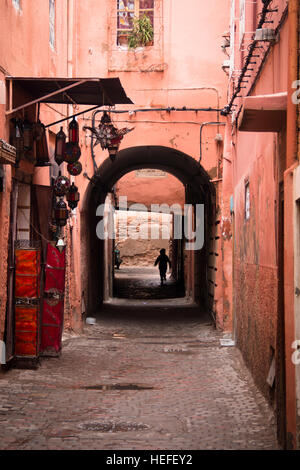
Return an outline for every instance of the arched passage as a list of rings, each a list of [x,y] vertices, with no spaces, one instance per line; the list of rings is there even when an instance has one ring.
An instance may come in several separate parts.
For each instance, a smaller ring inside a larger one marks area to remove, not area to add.
[[[215,190],[208,175],[201,165],[191,157],[184,153],[167,147],[159,146],[140,146],[123,149],[119,152],[117,158],[113,163],[109,158],[103,162],[91,180],[86,191],[81,210],[81,230],[82,284],[88,313],[99,309],[103,299],[104,259],[104,242],[98,239],[96,233],[96,227],[100,219],[96,215],[96,208],[105,202],[106,196],[121,177],[134,170],[149,168],[163,170],[177,177],[185,187],[186,193],[186,203],[191,205],[204,204],[205,212],[204,247],[193,254],[196,261],[195,292],[195,300],[200,302],[209,308],[213,298],[208,296],[208,266],[210,242],[213,236],[212,231],[215,220]]]

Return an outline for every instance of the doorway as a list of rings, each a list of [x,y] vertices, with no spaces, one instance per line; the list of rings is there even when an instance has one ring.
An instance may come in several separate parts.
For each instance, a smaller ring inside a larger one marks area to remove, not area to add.
[[[124,176],[133,171],[151,169],[167,172],[179,180],[184,190],[184,202],[187,207],[181,223],[181,230],[185,234],[173,246],[175,259],[174,270],[175,278],[179,278],[184,287],[184,295],[202,306],[204,310],[208,310],[213,301],[208,288],[210,243],[212,236],[211,231],[215,224],[215,189],[204,169],[192,157],[171,148],[158,146],[128,148],[119,152],[116,161],[105,160],[90,183],[85,195],[82,211],[82,225],[81,239],[82,251],[85,257],[82,272],[82,281],[87,307],[87,312],[96,312],[107,297],[113,296],[113,285],[114,269],[113,254],[115,246],[111,239],[102,240],[97,237],[97,228],[103,217],[97,208],[104,204],[108,194],[112,205],[119,210],[115,187],[118,181]],[[202,243],[193,244],[190,242],[197,226],[199,226],[203,235]],[[170,225],[174,228],[174,219]]]

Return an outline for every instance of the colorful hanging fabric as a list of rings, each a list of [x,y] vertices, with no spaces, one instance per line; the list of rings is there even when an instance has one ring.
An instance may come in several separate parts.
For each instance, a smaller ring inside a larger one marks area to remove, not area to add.
[[[59,356],[61,349],[61,345],[63,326],[64,302],[65,280],[65,250],[61,252],[54,246],[48,242],[47,249],[45,275],[45,281],[42,314],[41,337],[40,354],[46,356]]]

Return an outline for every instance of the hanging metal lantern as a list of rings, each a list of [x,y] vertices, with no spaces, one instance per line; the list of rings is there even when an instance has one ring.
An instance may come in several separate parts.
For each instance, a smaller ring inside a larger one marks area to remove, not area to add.
[[[114,161],[116,158],[119,148],[121,139],[113,139],[108,147],[109,156],[112,161]]]
[[[40,167],[51,166],[51,163],[49,159],[48,145],[45,126],[40,122],[39,123],[38,130],[39,132],[38,137],[36,141],[36,161],[35,165],[36,167]]]
[[[57,203],[56,201],[55,210],[55,220],[57,225],[61,227],[66,225],[68,217],[69,217],[69,212],[67,208],[67,206],[62,197],[61,197]]]
[[[38,120],[37,122],[33,124],[33,136],[35,141],[41,140],[43,136],[45,131],[45,127],[44,126],[38,118]]]
[[[16,149],[16,162],[15,166],[18,167],[21,159],[24,155],[24,142],[23,138],[22,121],[19,119],[14,118],[10,120],[13,125],[13,126],[10,139],[11,146],[12,144]]]
[[[55,153],[54,158],[57,164],[59,165],[64,161],[65,147],[66,139],[66,135],[63,130],[63,127],[61,127],[59,132],[56,135],[55,149]]]
[[[118,152],[119,146],[122,139],[124,135],[133,130],[135,128],[126,128],[118,129],[113,125],[110,117],[108,113],[104,111],[101,121],[97,129],[92,127],[86,126],[83,127],[83,131],[89,129],[96,138],[95,147],[99,142],[102,149],[108,149],[111,160],[114,161]]]
[[[113,146],[112,145],[112,141],[114,140],[118,140],[119,138],[119,144],[123,137],[124,136],[119,136],[118,131],[118,129],[113,125],[110,117],[106,111],[103,114],[99,127],[99,132],[100,142],[102,149],[108,149]]]
[[[65,145],[64,161],[65,161],[68,163],[74,163],[78,161],[81,155],[81,151],[79,146],[77,143],[69,142]]]
[[[54,191],[56,196],[62,196],[66,195],[70,187],[70,179],[63,175],[59,175],[56,179],[54,183]]]
[[[27,118],[28,117],[26,117],[23,123],[23,129],[24,149],[27,150],[31,150],[33,147],[33,126]]]
[[[69,142],[78,143],[79,141],[79,126],[74,116],[69,126]]]
[[[67,171],[73,176],[78,176],[82,171],[82,165],[79,161],[74,163],[69,163],[67,166]]]
[[[71,209],[75,209],[77,206],[80,199],[80,192],[79,194],[78,189],[73,182],[67,194],[67,198],[68,204]]]

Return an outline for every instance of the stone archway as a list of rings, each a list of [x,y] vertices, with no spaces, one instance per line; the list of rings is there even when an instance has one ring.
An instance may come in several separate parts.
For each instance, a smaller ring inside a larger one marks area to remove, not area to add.
[[[113,163],[109,158],[104,161],[89,183],[83,201],[81,212],[81,249],[82,287],[85,294],[87,312],[93,312],[99,308],[103,300],[103,283],[104,269],[103,242],[96,237],[96,227],[100,217],[95,217],[98,205],[103,204],[108,193],[120,178],[131,171],[148,168],[163,170],[177,177],[186,188],[186,204],[205,204],[205,242],[204,246],[197,255],[197,276],[195,290],[195,300],[204,302],[207,307],[214,300],[208,296],[207,275],[210,241],[212,237],[211,231],[214,226],[215,218],[215,189],[208,175],[201,165],[192,157],[180,151],[161,146],[140,146],[123,149],[118,154],[117,158]]]

